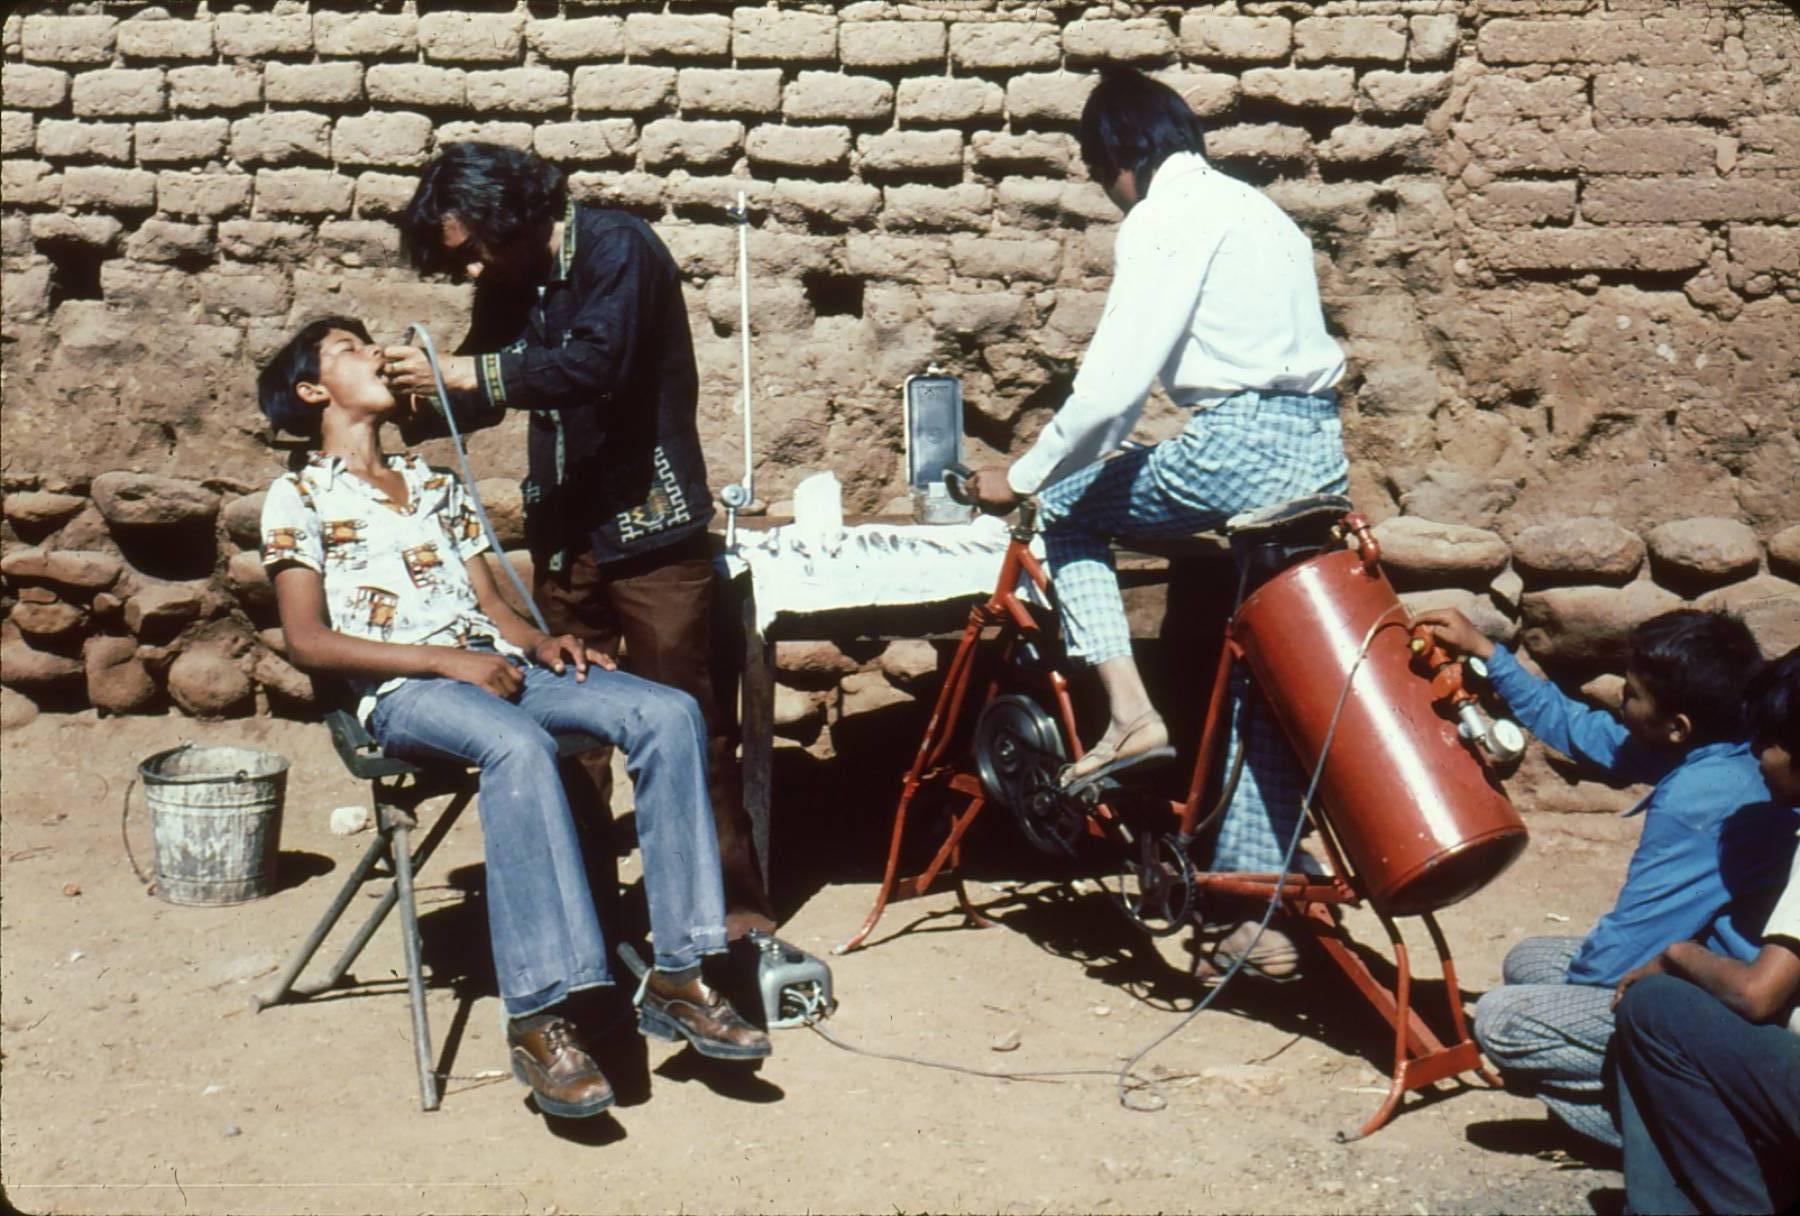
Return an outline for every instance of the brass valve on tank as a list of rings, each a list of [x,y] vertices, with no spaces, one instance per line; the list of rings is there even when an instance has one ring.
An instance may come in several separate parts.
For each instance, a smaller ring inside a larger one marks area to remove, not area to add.
[[[1509,719],[1497,718],[1490,721],[1481,713],[1478,698],[1464,683],[1465,668],[1477,678],[1486,677],[1485,665],[1474,655],[1465,656],[1460,662],[1438,644],[1428,627],[1417,624],[1410,629],[1409,647],[1420,665],[1429,675],[1434,701],[1447,705],[1458,721],[1458,735],[1477,746],[1478,754],[1497,763],[1510,763],[1523,753],[1526,741],[1523,729]]]

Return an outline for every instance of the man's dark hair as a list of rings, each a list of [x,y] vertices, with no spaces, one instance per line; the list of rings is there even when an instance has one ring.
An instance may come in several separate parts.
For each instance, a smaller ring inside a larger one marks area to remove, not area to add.
[[[361,320],[342,316],[328,316],[311,321],[295,334],[262,368],[257,381],[259,406],[276,430],[316,439],[320,431],[320,409],[301,400],[295,390],[301,382],[316,382],[320,374],[320,346],[331,330],[348,331],[367,343],[372,338]]]
[[[1694,744],[1745,738],[1744,688],[1763,663],[1758,645],[1743,620],[1724,612],[1682,609],[1656,616],[1637,625],[1630,634],[1630,665],[1663,714],[1684,713],[1692,724]]]
[[[454,269],[442,243],[443,219],[452,214],[489,249],[503,245],[563,216],[567,195],[564,177],[558,168],[532,153],[497,144],[469,141],[448,143],[426,169],[400,221],[402,245],[413,267],[422,274]]]
[[[1147,193],[1155,173],[1171,153],[1187,151],[1204,155],[1204,126],[1181,95],[1166,85],[1128,67],[1109,65],[1100,70],[1100,79],[1084,105],[1079,127],[1079,147],[1090,177],[1104,186],[1111,183],[1120,170],[1132,170],[1140,197]]]
[[[1758,750],[1774,745],[1782,748],[1800,764],[1800,647],[1796,647],[1783,657],[1770,662],[1752,679],[1746,692],[1746,715],[1753,747]]]

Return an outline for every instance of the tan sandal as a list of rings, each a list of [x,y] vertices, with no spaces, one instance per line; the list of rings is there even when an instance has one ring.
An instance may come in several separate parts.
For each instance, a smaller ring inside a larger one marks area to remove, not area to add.
[[[1172,759],[1177,752],[1169,744],[1167,727],[1159,713],[1151,709],[1132,721],[1112,744],[1098,743],[1078,760],[1063,767],[1058,777],[1066,793],[1076,793],[1099,781],[1125,770],[1149,763]]]
[[[1277,982],[1287,982],[1300,978],[1300,956],[1296,943],[1287,933],[1270,925],[1258,934],[1259,920],[1245,920],[1215,940],[1207,940],[1210,935],[1201,928],[1186,945],[1194,954],[1190,972],[1206,984],[1217,984],[1242,956],[1241,971],[1256,977]]]

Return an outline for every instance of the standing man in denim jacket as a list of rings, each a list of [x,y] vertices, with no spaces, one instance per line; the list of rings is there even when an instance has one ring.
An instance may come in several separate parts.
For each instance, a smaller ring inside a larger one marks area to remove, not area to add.
[[[491,426],[511,407],[529,412],[528,477],[524,485],[527,538],[536,570],[534,594],[553,632],[570,633],[609,655],[622,648],[632,672],[693,694],[708,719],[709,788],[718,833],[732,935],[773,925],[743,806],[729,713],[719,707],[710,672],[710,623],[714,582],[707,528],[713,510],[696,422],[698,379],[679,271],[666,247],[647,224],[628,213],[571,202],[561,171],[531,153],[488,143],[449,143],[426,170],[401,222],[404,247],[417,271],[471,278],[476,286],[472,327],[458,355],[441,361],[460,427]],[[388,348],[388,382],[397,390],[428,395],[434,384],[422,350]],[[587,764],[604,798],[611,785],[602,756]]]

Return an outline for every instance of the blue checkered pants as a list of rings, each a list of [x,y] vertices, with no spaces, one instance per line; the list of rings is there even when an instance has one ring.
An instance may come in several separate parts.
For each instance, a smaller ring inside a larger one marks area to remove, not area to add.
[[[1567,968],[1581,944],[1581,937],[1527,937],[1511,949],[1503,962],[1502,984],[1481,997],[1475,1009],[1473,1033],[1481,1048],[1500,1069],[1509,1088],[1525,1090],[1538,1097],[1563,1122],[1586,1137],[1617,1148],[1622,1140],[1613,1115],[1614,1099],[1603,1066],[1614,1028],[1611,986],[1568,983]]]
[[[1112,559],[1111,540],[1175,538],[1220,525],[1232,515],[1308,495],[1346,491],[1347,470],[1335,393],[1306,396],[1245,391],[1196,413],[1180,435],[1151,447],[1134,449],[1084,468],[1039,493],[1040,521],[1067,652],[1085,663],[1096,664],[1131,653],[1128,625]],[[1261,697],[1247,696],[1248,680],[1240,671],[1232,685],[1232,727],[1225,761],[1230,764],[1241,747],[1247,753],[1243,774],[1221,826],[1212,868],[1263,872],[1279,870],[1299,814],[1305,782],[1286,740]]]

